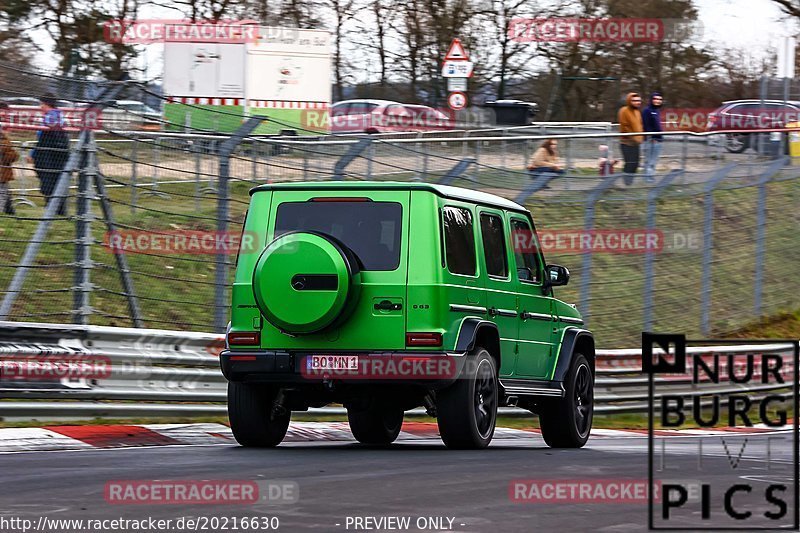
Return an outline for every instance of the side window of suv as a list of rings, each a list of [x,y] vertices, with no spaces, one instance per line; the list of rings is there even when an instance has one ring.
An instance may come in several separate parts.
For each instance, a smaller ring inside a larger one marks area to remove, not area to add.
[[[504,278],[508,278],[508,265],[504,231],[502,217],[492,214],[482,213],[480,216],[481,233],[487,274],[494,277]]]
[[[512,236],[516,266],[520,281],[537,284],[541,282],[538,254],[538,241],[528,222],[518,219],[511,219]]]
[[[442,211],[442,224],[445,247],[446,264],[449,271],[454,274],[473,276],[476,275],[476,255],[472,214],[469,210],[456,207],[445,207]]]

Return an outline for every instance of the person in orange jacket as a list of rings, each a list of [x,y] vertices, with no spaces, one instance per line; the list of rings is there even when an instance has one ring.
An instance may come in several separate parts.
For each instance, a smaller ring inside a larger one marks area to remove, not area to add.
[[[642,117],[640,109],[642,104],[642,98],[638,93],[632,92],[626,96],[626,104],[618,111],[619,133],[639,133],[644,131]],[[624,178],[627,185],[631,184],[638,169],[640,158],[640,147],[644,138],[640,135],[620,137],[620,142],[624,163],[623,171],[625,174]]]
[[[13,146],[9,138],[2,128],[4,122],[9,109],[8,104],[0,102],[0,204],[6,214],[15,214],[11,199],[9,187],[9,182],[14,179],[13,165],[19,158],[19,152]]]

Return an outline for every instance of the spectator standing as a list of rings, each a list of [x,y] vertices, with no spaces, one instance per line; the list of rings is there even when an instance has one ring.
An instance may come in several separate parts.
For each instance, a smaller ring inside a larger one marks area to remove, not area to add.
[[[626,96],[626,104],[618,111],[619,133],[638,133],[643,132],[642,115],[640,110],[642,103],[642,98],[638,93],[632,92]],[[624,178],[627,185],[632,184],[635,175],[638,169],[640,158],[640,146],[643,141],[643,136],[639,135],[625,136],[620,138],[621,147],[624,163],[623,171],[625,174]]]
[[[2,205],[4,213],[12,215],[15,214],[10,193],[9,184],[14,178],[13,164],[19,159],[19,153],[13,146],[9,138],[3,129],[9,109],[8,103],[0,102],[0,205]]]
[[[663,135],[650,135],[644,141],[644,156],[645,160],[644,169],[645,177],[648,182],[654,181],[655,169],[663,147]],[[660,113],[663,102],[663,96],[660,92],[655,92],[651,95],[649,104],[642,112],[643,128],[645,132],[663,132]]]
[[[559,142],[555,139],[546,139],[534,153],[529,163],[528,168],[531,177],[535,178],[545,173],[551,173],[559,175],[563,174],[564,170],[560,162],[557,149]]]
[[[54,95],[48,95],[41,98],[43,117],[42,129],[38,131],[36,144],[31,154],[32,162],[40,183],[40,189],[49,205],[61,174],[69,158],[69,137],[64,130],[64,120],[63,115],[57,107],[57,101]],[[65,200],[59,208],[58,215],[66,215]]]

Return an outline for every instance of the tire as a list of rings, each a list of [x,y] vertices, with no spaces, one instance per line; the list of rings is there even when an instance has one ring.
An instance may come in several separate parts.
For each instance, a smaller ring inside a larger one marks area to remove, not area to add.
[[[287,412],[277,415],[273,413],[273,403],[278,393],[278,389],[266,386],[259,386],[242,383],[228,382],[228,414],[232,433],[239,444],[246,447],[276,447],[283,439],[288,429],[291,413]]]
[[[399,434],[403,423],[404,413],[402,409],[394,407],[382,406],[378,404],[374,404],[365,409],[357,410],[352,408],[348,410],[348,419],[351,431],[356,439],[363,444],[377,446],[383,446],[388,445],[395,441]]]
[[[724,140],[724,145],[726,150],[731,153],[742,153],[751,145],[751,138],[746,134],[739,134],[735,133],[733,134],[726,134]]]
[[[594,377],[590,365],[584,355],[576,352],[565,380],[565,397],[560,400],[544,405],[540,417],[540,423],[542,435],[546,443],[552,448],[578,448],[583,447],[589,438],[593,415],[593,395]]]
[[[479,449],[487,447],[492,439],[495,428],[499,395],[498,388],[498,375],[494,360],[486,349],[477,346],[468,357],[465,369],[455,383],[437,393],[436,403],[438,415],[437,421],[441,438],[448,448],[459,449]]]

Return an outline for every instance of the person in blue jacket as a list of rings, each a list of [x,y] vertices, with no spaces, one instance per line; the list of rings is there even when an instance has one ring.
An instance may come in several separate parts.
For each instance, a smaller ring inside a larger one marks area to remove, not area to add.
[[[649,135],[645,137],[644,146],[644,152],[645,160],[644,169],[645,179],[649,182],[653,182],[657,163],[663,147],[663,135]],[[642,112],[642,116],[643,128],[645,132],[662,132],[661,112],[661,108],[663,104],[663,98],[662,94],[658,92],[654,92],[651,96],[649,104]]]
[[[60,175],[66,164],[69,157],[70,139],[64,128],[65,122],[62,112],[58,109],[56,96],[49,94],[40,99],[42,103],[43,117],[42,129],[37,132],[37,142],[30,156],[40,183],[40,189],[47,202],[51,201]],[[65,200],[62,200],[58,211],[59,215],[66,215]]]

